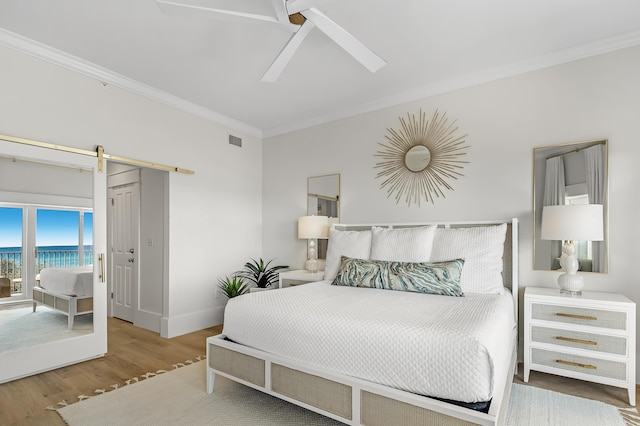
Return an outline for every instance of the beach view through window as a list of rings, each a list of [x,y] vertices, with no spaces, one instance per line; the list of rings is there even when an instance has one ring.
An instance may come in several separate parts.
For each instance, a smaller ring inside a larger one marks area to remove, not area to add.
[[[93,265],[93,246],[92,241],[93,213],[86,211],[26,207],[0,207],[0,277],[8,277],[11,281],[11,295],[22,295],[22,282],[24,267],[34,267],[36,277],[42,268],[55,267],[61,268]],[[27,257],[26,243],[23,238],[35,231],[35,246],[33,250],[34,256]],[[29,227],[29,220],[24,220],[25,212],[29,209],[35,209],[35,223]]]

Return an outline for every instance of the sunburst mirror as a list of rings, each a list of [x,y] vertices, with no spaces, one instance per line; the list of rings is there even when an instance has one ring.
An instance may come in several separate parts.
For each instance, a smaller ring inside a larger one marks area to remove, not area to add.
[[[387,190],[388,197],[394,196],[397,204],[403,199],[410,206],[413,202],[419,206],[422,200],[433,203],[435,197],[445,197],[444,190],[454,190],[449,181],[462,176],[463,164],[468,163],[461,158],[466,155],[465,135],[456,137],[458,129],[455,120],[450,121],[445,114],[440,115],[437,110],[430,121],[426,119],[426,114],[421,109],[417,118],[415,114],[407,114],[407,118],[399,117],[400,129],[387,128],[386,143],[379,143],[381,149],[374,155],[381,158],[374,168],[381,169],[375,177],[383,179],[380,187]]]

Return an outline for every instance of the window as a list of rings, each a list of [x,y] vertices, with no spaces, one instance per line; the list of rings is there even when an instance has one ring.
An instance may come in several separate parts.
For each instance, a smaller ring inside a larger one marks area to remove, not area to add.
[[[574,241],[575,254],[578,259],[592,259],[591,241]],[[582,205],[589,204],[588,194],[579,194],[581,195],[565,196],[565,204],[570,205]]]
[[[11,279],[11,287],[10,296],[22,296],[22,270],[23,240],[23,209],[14,207],[0,207],[0,277],[5,277]]]
[[[88,266],[93,264],[93,214],[89,209],[69,208],[47,208],[28,205],[18,206],[0,205],[0,276],[7,277],[11,280],[11,300],[30,298],[31,288],[36,284],[38,272],[45,267],[71,267]],[[35,272],[25,275],[26,270]]]

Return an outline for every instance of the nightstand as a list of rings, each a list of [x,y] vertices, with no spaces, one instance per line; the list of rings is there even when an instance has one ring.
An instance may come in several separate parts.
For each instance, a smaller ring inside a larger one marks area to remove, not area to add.
[[[560,293],[559,289],[549,288],[527,287],[525,291],[524,334],[524,381],[528,382],[531,369],[538,371],[619,387],[628,389],[629,404],[635,407],[636,391],[635,375],[636,365],[636,304],[621,294],[583,291],[581,296],[573,296]]]
[[[302,284],[310,282],[320,281],[324,279],[324,271],[320,271],[313,273],[309,272],[306,270],[292,270],[294,271],[279,272],[279,288]]]

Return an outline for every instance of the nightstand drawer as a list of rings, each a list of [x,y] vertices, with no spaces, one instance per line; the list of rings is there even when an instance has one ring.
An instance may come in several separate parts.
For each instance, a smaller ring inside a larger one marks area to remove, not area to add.
[[[583,349],[598,352],[620,355],[627,355],[627,339],[624,337],[612,336],[552,328],[536,326],[531,326],[531,342],[544,343],[566,347]]]
[[[627,313],[618,311],[607,311],[594,309],[573,307],[537,303],[533,303],[531,307],[531,319],[566,323],[571,324],[605,328],[621,330],[625,330],[627,326]]]
[[[588,357],[574,355],[534,348],[533,347],[531,355],[531,361],[532,363],[546,366],[580,373],[626,381],[627,377],[626,364],[623,362],[619,362]]]

